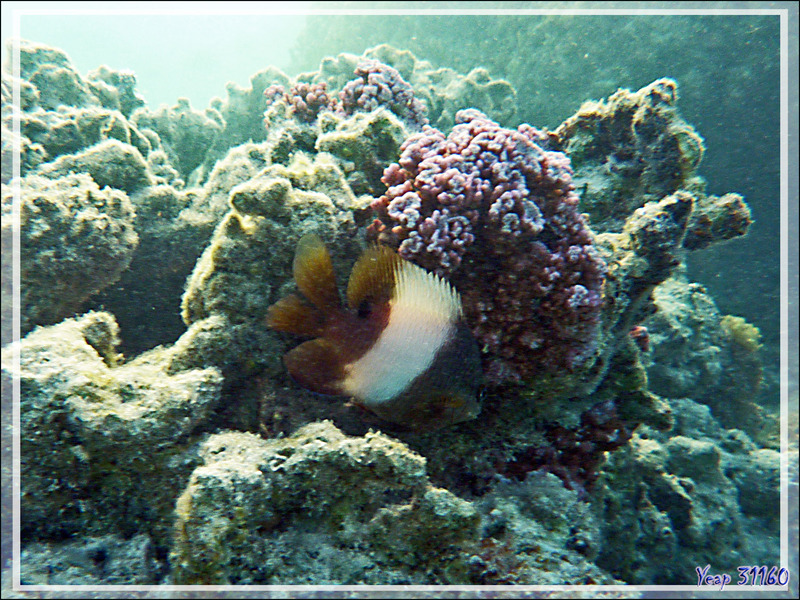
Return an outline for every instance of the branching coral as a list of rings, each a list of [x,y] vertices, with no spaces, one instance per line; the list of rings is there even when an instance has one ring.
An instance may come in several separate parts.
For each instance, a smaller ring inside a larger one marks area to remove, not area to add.
[[[303,122],[313,122],[317,117],[320,111],[326,108],[333,109],[336,101],[327,94],[327,83],[315,83],[297,82],[286,92],[284,86],[278,84],[272,85],[265,90],[264,94],[269,105],[282,98],[289,106],[289,114],[295,116]]]
[[[351,115],[355,112],[371,111],[383,105],[397,115],[413,130],[418,130],[428,123],[426,106],[415,97],[413,89],[401,76],[397,70],[376,60],[365,60],[357,65],[355,72],[356,78],[347,83],[340,92],[341,108],[345,114]]]
[[[538,143],[542,135],[527,124],[514,131],[502,128],[477,110],[467,110],[457,113],[457,124],[449,136],[429,127],[405,141],[399,163],[386,168],[383,179],[389,190],[372,204],[378,217],[370,228],[372,237],[397,248],[403,257],[448,278],[461,290],[467,319],[488,358],[488,376],[495,382],[532,378],[537,372],[570,369],[582,363],[595,347],[605,265],[595,251],[591,235],[577,209],[578,198],[572,184],[569,159],[561,153],[544,150]]]

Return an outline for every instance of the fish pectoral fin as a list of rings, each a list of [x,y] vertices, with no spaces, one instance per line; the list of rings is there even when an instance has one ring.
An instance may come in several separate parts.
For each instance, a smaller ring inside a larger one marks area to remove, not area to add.
[[[324,317],[319,310],[303,301],[299,296],[292,294],[283,298],[268,308],[267,325],[274,330],[297,335],[315,337],[321,334],[324,323]]]
[[[335,344],[324,338],[320,338],[303,343],[286,354],[284,361],[291,376],[300,385],[312,391],[323,394],[339,395],[343,394],[342,383],[344,376],[344,366],[339,349]]]
[[[386,302],[392,297],[395,285],[395,271],[401,259],[395,252],[384,246],[375,246],[368,248],[354,264],[351,272],[346,293],[348,305],[351,309],[357,310],[364,302],[375,303],[381,303]]]
[[[319,236],[314,234],[309,234],[302,237],[298,243],[293,264],[293,272],[295,281],[300,291],[314,306],[323,311],[339,307],[340,301],[335,280],[335,276],[330,255],[325,245]]]

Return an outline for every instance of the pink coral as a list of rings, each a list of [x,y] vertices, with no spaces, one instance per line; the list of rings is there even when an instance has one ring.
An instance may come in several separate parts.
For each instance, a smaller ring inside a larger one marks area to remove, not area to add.
[[[369,112],[381,106],[391,111],[414,130],[418,130],[428,123],[426,115],[427,110],[424,104],[414,96],[413,88],[402,77],[395,68],[370,58],[358,64],[354,73],[356,78],[348,82],[340,92],[341,109],[347,116],[357,112]]]
[[[467,321],[483,349],[487,378],[496,383],[530,379],[539,373],[573,369],[589,358],[596,349],[605,265],[594,249],[592,236],[577,208],[578,198],[572,182],[569,160],[563,153],[545,150],[538,144],[547,138],[526,124],[514,131],[503,128],[474,109],[457,112],[456,125],[448,137],[428,126],[405,141],[399,162],[386,168],[383,179],[388,191],[373,203],[377,218],[370,228],[370,235],[396,248],[403,257],[450,279],[461,292]]]
[[[324,109],[333,110],[336,106],[335,100],[327,95],[327,84],[323,82],[314,84],[303,82],[296,82],[287,93],[282,85],[271,85],[265,90],[264,94],[269,105],[282,99],[289,105],[289,114],[296,116],[300,121],[311,122],[315,121],[320,111]]]

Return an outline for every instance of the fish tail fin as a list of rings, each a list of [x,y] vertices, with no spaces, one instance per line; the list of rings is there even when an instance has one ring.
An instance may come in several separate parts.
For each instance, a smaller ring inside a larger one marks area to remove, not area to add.
[[[298,295],[292,294],[283,298],[268,308],[267,325],[274,330],[302,336],[317,337],[322,335],[325,319],[321,311],[305,302]]]

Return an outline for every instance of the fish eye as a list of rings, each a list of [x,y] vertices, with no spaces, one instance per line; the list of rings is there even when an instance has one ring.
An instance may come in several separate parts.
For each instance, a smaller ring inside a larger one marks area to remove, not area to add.
[[[372,310],[371,303],[365,300],[360,303],[358,307],[357,314],[359,318],[367,318],[371,314]]]

